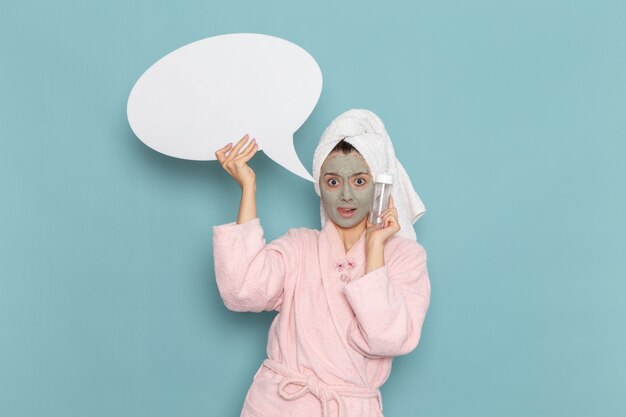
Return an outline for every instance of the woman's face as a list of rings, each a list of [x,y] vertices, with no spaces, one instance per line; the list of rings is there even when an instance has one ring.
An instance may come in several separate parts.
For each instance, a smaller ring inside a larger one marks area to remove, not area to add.
[[[351,228],[357,225],[368,215],[374,193],[374,186],[369,168],[363,157],[355,152],[345,154],[336,152],[329,155],[323,163],[320,174],[320,187],[322,203],[329,218],[337,225],[343,228]]]

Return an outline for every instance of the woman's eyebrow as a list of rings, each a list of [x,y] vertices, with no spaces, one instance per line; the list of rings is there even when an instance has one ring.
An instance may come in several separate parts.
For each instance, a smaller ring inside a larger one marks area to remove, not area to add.
[[[366,175],[370,175],[369,172],[360,172],[352,174],[350,176]],[[331,176],[341,176],[340,174],[332,172],[326,172],[328,173],[324,173],[324,176],[330,175]]]

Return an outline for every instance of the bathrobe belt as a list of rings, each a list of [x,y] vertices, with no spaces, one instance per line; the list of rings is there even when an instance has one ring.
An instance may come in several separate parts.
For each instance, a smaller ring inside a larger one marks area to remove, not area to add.
[[[345,406],[341,397],[343,396],[359,398],[377,398],[381,412],[382,410],[382,398],[379,390],[367,387],[363,387],[343,385],[329,385],[322,382],[315,376],[308,376],[295,371],[280,363],[270,359],[266,359],[263,363],[263,365],[284,377],[278,387],[278,392],[281,397],[286,400],[294,400],[302,397],[308,393],[313,394],[321,403],[323,417],[329,417],[329,410],[328,405],[331,400],[335,400],[338,406],[338,417],[345,417]],[[299,386],[301,388],[291,393],[285,390],[286,386],[291,384]]]

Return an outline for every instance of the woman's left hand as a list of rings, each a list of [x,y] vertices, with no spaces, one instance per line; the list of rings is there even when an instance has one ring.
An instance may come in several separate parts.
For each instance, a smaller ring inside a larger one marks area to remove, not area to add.
[[[397,210],[394,205],[393,199],[390,195],[388,208],[381,213],[382,227],[368,222],[368,226],[366,232],[366,243],[368,247],[377,246],[383,246],[386,240],[400,230],[400,226],[398,220],[398,215]]]

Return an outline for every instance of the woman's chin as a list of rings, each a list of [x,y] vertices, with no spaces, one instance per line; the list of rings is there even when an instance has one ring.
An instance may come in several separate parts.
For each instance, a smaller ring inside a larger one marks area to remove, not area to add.
[[[365,228],[366,224],[364,220],[367,218],[367,215],[362,215],[364,216],[356,217],[356,216],[348,218],[343,218],[331,217],[330,219],[336,227],[338,227],[342,229],[347,230],[358,228]]]

